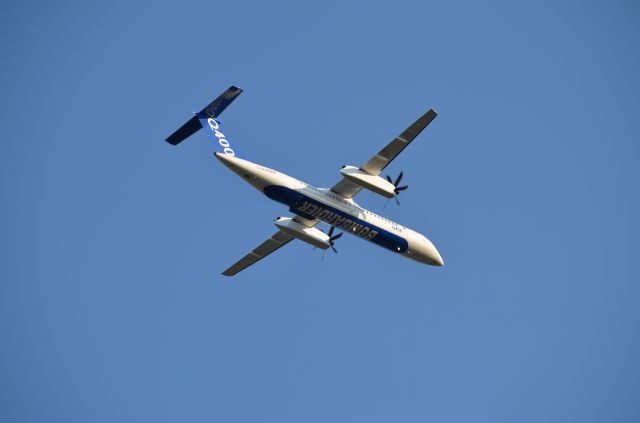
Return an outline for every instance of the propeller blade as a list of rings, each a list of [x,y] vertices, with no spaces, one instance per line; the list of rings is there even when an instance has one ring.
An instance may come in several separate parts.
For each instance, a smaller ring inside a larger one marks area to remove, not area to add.
[[[335,226],[331,226],[331,227],[328,233],[329,238],[331,238],[333,233],[335,229]]]
[[[396,188],[396,191],[401,191],[405,190],[410,186],[406,185],[401,187]]]
[[[334,252],[334,253],[338,253],[337,249],[332,245],[331,246],[331,247]]]
[[[394,186],[398,186],[403,176],[403,172],[401,171],[396,180],[394,184]]]
[[[399,207],[400,203],[396,195],[395,197],[394,197],[396,202]]]
[[[340,238],[343,234],[342,232],[330,238],[330,242],[332,242]]]
[[[388,182],[393,184],[391,177],[388,175],[386,175],[386,178]]]

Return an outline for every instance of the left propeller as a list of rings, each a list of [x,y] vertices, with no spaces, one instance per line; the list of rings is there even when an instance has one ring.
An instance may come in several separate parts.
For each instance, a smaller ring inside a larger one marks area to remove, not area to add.
[[[327,235],[329,236],[329,244],[332,249],[335,253],[338,253],[337,249],[334,246],[334,244],[335,240],[339,239],[343,234],[342,232],[334,236],[333,233],[335,229],[335,226],[331,226],[331,227]]]
[[[335,230],[335,226],[331,226],[328,233],[327,234],[329,238],[328,241],[330,248],[335,252],[333,253],[338,253],[337,249],[334,246],[335,241],[340,238],[343,234],[342,232],[337,234],[338,235],[333,235],[333,234]],[[327,249],[324,249],[321,259],[321,261],[324,261],[324,259]],[[315,250],[317,247],[312,248]]]

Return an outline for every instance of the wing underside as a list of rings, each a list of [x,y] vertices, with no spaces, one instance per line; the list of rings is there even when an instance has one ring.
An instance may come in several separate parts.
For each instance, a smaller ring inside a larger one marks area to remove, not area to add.
[[[271,237],[226,270],[222,274],[226,276],[232,276],[236,274],[277,250],[291,241],[294,237],[281,231],[278,231]],[[314,219],[312,220],[306,219],[300,216],[295,216],[293,220],[308,227],[312,227],[318,224],[319,220]]]
[[[295,238],[281,231],[278,231],[271,237],[226,270],[222,274],[226,276],[232,276],[250,266],[290,242]]]
[[[415,139],[438,114],[431,108],[409,127],[361,166],[360,169],[372,175],[379,175],[381,171],[385,168]],[[331,188],[331,190],[347,198],[352,198],[363,188],[343,177],[338,183]]]

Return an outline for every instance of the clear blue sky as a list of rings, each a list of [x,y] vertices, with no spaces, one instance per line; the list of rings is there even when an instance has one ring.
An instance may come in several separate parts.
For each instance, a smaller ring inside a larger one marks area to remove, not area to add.
[[[1,422],[390,422],[640,422],[640,272],[639,259],[640,9],[632,2],[383,2],[41,2],[3,2],[0,6],[1,118],[0,415]],[[231,83],[246,91],[221,117],[226,135],[250,158],[318,186],[332,186],[342,164],[360,164],[431,106],[441,115],[389,169],[392,175],[404,169],[409,185],[400,208],[368,193],[357,198],[361,204],[428,235],[441,251],[447,265],[440,269],[417,264],[353,237],[344,237],[321,263],[320,254],[298,240],[232,280],[219,273],[274,232],[273,219],[287,211],[256,192],[212,157],[213,146],[203,133],[176,148],[162,140]]]

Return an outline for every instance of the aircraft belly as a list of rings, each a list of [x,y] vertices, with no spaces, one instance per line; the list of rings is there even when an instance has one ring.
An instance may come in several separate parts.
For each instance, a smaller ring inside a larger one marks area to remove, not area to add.
[[[268,186],[264,188],[265,195],[274,200],[289,206],[290,211],[307,219],[316,219],[341,229],[348,233],[372,242],[382,247],[398,253],[405,253],[408,249],[408,242],[405,238],[391,232],[334,206],[310,197],[298,191],[282,186]]]

